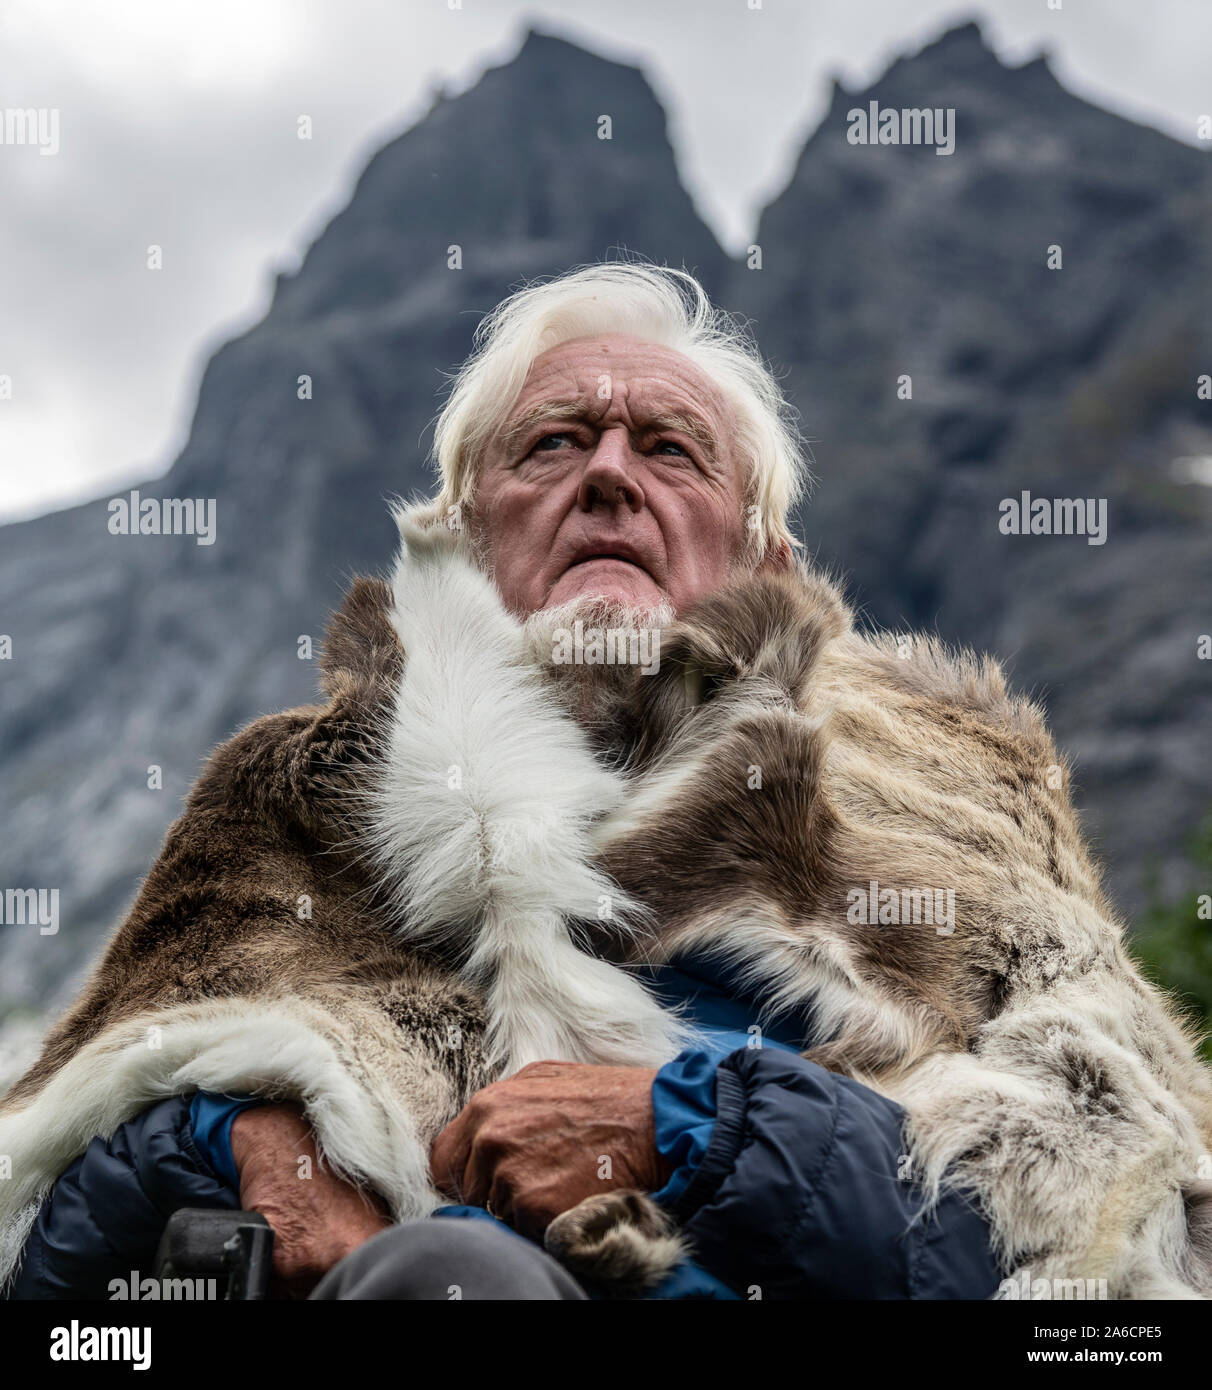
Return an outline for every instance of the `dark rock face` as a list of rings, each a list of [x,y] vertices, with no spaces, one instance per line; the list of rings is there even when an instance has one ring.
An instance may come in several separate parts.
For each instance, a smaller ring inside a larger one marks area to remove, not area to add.
[[[1197,398],[1197,378],[1212,362],[1209,162],[1201,152],[1098,110],[1063,91],[1042,61],[1006,70],[969,25],[890,69],[867,93],[836,92],[829,115],[806,145],[789,185],[761,219],[762,271],[735,271],[726,302],[754,316],[764,351],[788,367],[788,384],[815,445],[820,487],[801,519],[807,545],[846,571],[875,619],[889,626],[935,627],[948,639],[992,650],[1009,663],[1018,684],[1043,696],[1058,734],[1076,760],[1080,798],[1118,899],[1129,910],[1139,899],[1142,865],[1154,856],[1176,872],[1182,837],[1212,801],[1212,667],[1197,658],[1197,638],[1210,624],[1212,492],[1174,477],[1174,458],[1212,454],[1212,404]],[[850,145],[847,112],[873,100],[883,108],[955,108],[955,153],[939,157],[931,147]],[[1004,535],[998,505],[1026,490],[1034,497],[1107,499],[1107,541],[1093,546],[1080,536]],[[913,400],[897,399],[900,375],[912,377]],[[1052,246],[1061,247],[1063,270],[1046,267]]]
[[[0,926],[0,1015],[57,1001],[70,991],[134,891],[207,750],[252,716],[310,698],[315,668],[298,654],[301,634],[317,640],[346,577],[387,564],[393,537],[382,499],[432,487],[424,456],[443,378],[467,353],[477,319],[520,281],[626,250],[696,270],[717,301],[746,315],[801,411],[821,482],[799,521],[810,551],[845,571],[872,618],[891,627],[925,626],[1008,659],[1018,683],[1045,696],[1058,734],[1075,756],[1089,822],[1123,905],[1135,904],[1143,863],[1158,857],[1177,875],[1179,840],[1212,798],[1212,665],[1196,659],[1197,637],[1210,629],[1210,490],[1175,480],[1172,458],[1212,455],[1212,404],[1196,399],[1196,377],[1212,370],[1209,226],[1212,180],[1203,154],[1081,102],[1060,88],[1043,61],[1007,70],[968,25],[891,68],[868,93],[836,91],[828,118],[806,144],[791,182],[761,218],[761,270],[728,261],[680,185],[660,106],[640,72],[533,33],[516,59],[430,114],[370,160],[350,204],[315,242],[297,276],[280,279],[266,320],[216,353],[205,372],[189,443],[167,476],[141,488],[143,496],[215,498],[218,539],[110,535],[103,501],[2,530],[0,631],[13,637],[13,659],[0,665],[0,749],[7,816],[0,856],[0,887],[59,888],[61,931]],[[883,107],[955,107],[955,151],[847,143],[847,112],[874,99]],[[999,501],[1032,496],[1107,498],[1108,540],[1000,534]],[[1062,247],[1064,270],[1045,267],[1051,245]],[[600,115],[611,115],[613,139],[598,139]],[[897,399],[900,376],[912,377],[912,400]],[[311,377],[312,400],[298,399],[300,376]]]

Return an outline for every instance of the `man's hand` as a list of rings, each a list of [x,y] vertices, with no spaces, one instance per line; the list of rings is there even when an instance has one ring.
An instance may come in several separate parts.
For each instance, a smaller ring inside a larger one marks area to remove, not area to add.
[[[385,1206],[373,1193],[364,1192],[321,1166],[311,1131],[299,1106],[276,1104],[248,1109],[237,1114],[231,1129],[231,1151],[240,1180],[241,1207],[261,1212],[275,1229],[273,1270],[279,1293],[289,1297],[306,1297],[325,1272],[354,1249],[392,1223]]]
[[[555,1217],[589,1196],[623,1187],[655,1192],[667,1182],[673,1167],[656,1151],[651,1093],[655,1070],[542,1061],[525,1067],[513,1077],[481,1089],[435,1140],[431,1150],[431,1172],[438,1188],[469,1204],[487,1205],[490,1211],[530,1238],[539,1238]]]

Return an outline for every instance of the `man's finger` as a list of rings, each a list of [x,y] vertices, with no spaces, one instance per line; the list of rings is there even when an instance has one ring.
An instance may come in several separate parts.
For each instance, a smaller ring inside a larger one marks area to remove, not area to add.
[[[464,1201],[472,1201],[467,1194],[472,1151],[483,1125],[500,1103],[502,1083],[495,1083],[475,1093],[464,1107],[433,1141],[430,1153],[430,1171],[436,1186],[443,1192],[461,1196]]]
[[[474,1127],[465,1108],[440,1132],[431,1145],[430,1162],[431,1177],[438,1190],[450,1196],[463,1197],[463,1175],[466,1168]]]
[[[493,1173],[487,1186],[484,1204],[493,1216],[511,1226],[515,1226],[516,1213],[513,1185],[499,1171]]]
[[[510,1205],[506,1193],[498,1191],[498,1168],[502,1153],[500,1145],[485,1140],[482,1132],[477,1132],[473,1138],[462,1174],[461,1190],[463,1194],[463,1200],[469,1204],[485,1206],[491,1202],[493,1214],[507,1219],[503,1209],[498,1209],[498,1201],[504,1206]]]

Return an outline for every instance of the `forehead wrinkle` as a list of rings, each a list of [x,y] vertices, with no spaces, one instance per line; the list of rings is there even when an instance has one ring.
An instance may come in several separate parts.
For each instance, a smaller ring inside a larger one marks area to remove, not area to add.
[[[500,440],[507,453],[512,455],[532,428],[546,420],[561,419],[573,420],[597,427],[612,402],[606,401],[600,410],[583,398],[551,398],[535,402],[516,414],[503,431]],[[675,430],[685,434],[696,442],[713,464],[718,461],[718,442],[716,433],[707,422],[693,412],[671,408],[647,410],[641,405],[633,409],[629,400],[627,408],[629,414],[635,414],[633,434],[664,430]]]

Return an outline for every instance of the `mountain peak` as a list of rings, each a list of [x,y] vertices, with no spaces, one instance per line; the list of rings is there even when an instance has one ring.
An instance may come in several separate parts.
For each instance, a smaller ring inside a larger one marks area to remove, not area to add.
[[[936,40],[920,51],[924,52],[930,49],[951,49],[956,50],[980,48],[989,49],[977,19],[973,19],[947,30]]]
[[[604,68],[625,69],[634,65],[607,58],[572,39],[539,27],[533,22],[527,27],[522,43],[515,56],[503,65],[508,68],[524,72],[531,67],[549,68],[557,64],[565,68],[571,64],[582,70],[595,67]]]
[[[916,74],[924,70],[949,75],[965,74],[991,70],[1010,71],[987,41],[978,23],[974,20],[947,30],[937,38],[925,44],[915,53],[907,54],[892,64],[888,72],[909,69]]]
[[[587,236],[594,260],[621,246],[654,260],[697,267],[711,287],[721,284],[727,258],[697,215],[680,181],[663,107],[640,68],[590,51],[568,38],[530,24],[515,55],[486,70],[474,85],[442,102],[374,155],[359,178],[352,199],[309,249],[299,273],[280,283],[273,310],[297,318],[402,301],[415,292],[423,297],[457,293],[444,257],[456,245],[470,274],[464,277],[479,306],[520,278],[584,258]],[[602,137],[603,112],[610,115],[611,129]]]

